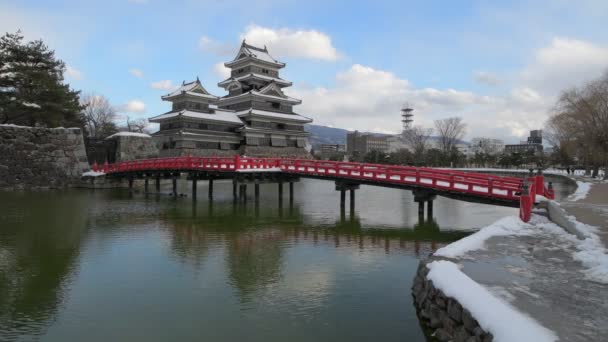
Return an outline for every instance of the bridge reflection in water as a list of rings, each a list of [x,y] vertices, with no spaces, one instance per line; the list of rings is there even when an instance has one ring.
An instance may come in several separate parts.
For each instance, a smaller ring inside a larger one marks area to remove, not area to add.
[[[410,228],[402,228],[392,223],[385,226],[373,224],[358,216],[371,214],[338,215],[334,199],[318,193],[323,201],[316,200],[312,209],[297,200],[279,209],[275,204],[277,193],[265,194],[259,206],[233,201],[228,191],[225,197],[219,195],[212,201],[192,201],[123,191],[69,191],[61,193],[2,194],[0,204],[4,209],[0,214],[0,340],[30,339],[57,340],[85,339],[100,331],[95,327],[102,327],[109,339],[118,338],[125,332],[120,322],[129,321],[135,335],[151,339],[179,328],[169,323],[183,312],[194,312],[193,317],[222,317],[224,326],[212,327],[229,337],[233,323],[246,324],[247,320],[239,320],[217,308],[220,304],[228,308],[233,295],[241,307],[235,310],[253,310],[256,314],[271,316],[275,312],[304,312],[310,321],[329,313],[327,307],[343,307],[349,312],[357,310],[356,303],[348,304],[337,295],[362,288],[356,295],[364,301],[373,300],[386,317],[374,324],[387,333],[395,331],[381,325],[390,317],[407,317],[416,326],[417,321],[405,290],[410,284],[417,258],[467,234],[460,231],[442,231],[434,221],[422,221]],[[149,316],[126,316],[119,314],[125,310],[144,313],[151,307],[163,307],[153,318],[166,323],[156,328],[150,325]],[[331,204],[336,210],[324,212],[322,220],[312,217],[311,211]],[[393,280],[401,290],[395,296],[380,293]],[[400,334],[419,334],[417,329],[400,322]],[[335,277],[334,289],[323,288],[321,277]],[[321,320],[308,330],[312,340],[323,327]],[[195,336],[204,335],[207,330],[197,330],[194,323],[188,325]],[[349,271],[352,263],[364,263],[364,270]],[[365,336],[356,323],[346,329]],[[200,289],[197,274],[208,282],[205,289]],[[352,282],[354,276],[357,282],[344,289],[339,281]],[[343,319],[355,322],[357,318],[345,313]],[[278,319],[276,329],[282,329],[286,321]],[[300,185],[313,192],[313,183]],[[260,301],[274,305],[266,310]],[[191,297],[202,302],[190,305]],[[170,307],[164,300],[172,298]],[[387,302],[400,303],[391,307]]]

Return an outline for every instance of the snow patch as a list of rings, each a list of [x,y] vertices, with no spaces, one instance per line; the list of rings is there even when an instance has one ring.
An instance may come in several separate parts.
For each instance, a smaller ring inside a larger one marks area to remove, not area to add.
[[[147,138],[151,138],[151,136],[149,134],[133,132],[118,132],[107,137],[104,139],[109,139],[115,137],[125,136],[140,137]]]
[[[586,198],[590,189],[592,184],[587,182],[577,181],[577,188],[575,192],[571,195],[568,198],[569,201],[576,201],[581,200]]]
[[[22,105],[27,107],[40,109],[41,107],[41,106],[35,103],[23,102]]]
[[[81,175],[84,177],[88,176],[91,177],[95,177],[104,176],[105,174],[104,172],[98,171],[91,171],[93,170],[85,172]]]
[[[433,255],[451,258],[460,257],[472,250],[484,249],[485,241],[494,236],[519,235],[529,235],[535,232],[532,225],[521,221],[517,216],[510,216],[501,219],[489,226],[483,228],[477,232],[464,238],[450,244],[437,250]]]
[[[493,334],[494,340],[498,342],[523,341],[533,341],[537,342],[554,341],[558,339],[555,333],[541,325],[530,317],[518,311],[508,303],[496,297],[487,289],[464,274],[455,263],[443,259],[426,264],[430,271],[426,277],[432,281],[434,286],[446,295],[455,299],[475,317],[482,328]]]

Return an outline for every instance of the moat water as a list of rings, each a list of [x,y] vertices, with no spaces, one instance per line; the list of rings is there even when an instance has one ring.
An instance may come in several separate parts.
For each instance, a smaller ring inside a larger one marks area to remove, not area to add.
[[[435,250],[507,215],[517,215],[517,209],[462,202],[439,197],[435,202],[433,221],[418,222],[417,206],[410,191],[363,186],[358,190],[355,215],[342,217],[339,210],[339,194],[332,183],[318,180],[303,180],[296,184],[294,204],[290,206],[286,186],[283,207],[278,209],[277,185],[262,185],[259,209],[250,198],[246,205],[233,203],[231,182],[215,182],[213,203],[206,199],[206,183],[199,184],[199,199],[194,205],[191,199],[130,193],[125,190],[74,190],[54,192],[0,192],[0,341],[296,341],[426,341],[413,306],[410,288],[419,260]],[[557,184],[558,193],[565,194],[571,190],[566,186]],[[180,184],[182,192],[189,193],[189,183]]]

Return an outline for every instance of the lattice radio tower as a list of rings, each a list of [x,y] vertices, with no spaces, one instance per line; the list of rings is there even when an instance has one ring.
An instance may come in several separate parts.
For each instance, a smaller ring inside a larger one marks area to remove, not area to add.
[[[406,102],[403,106],[401,110],[401,111],[403,130],[406,131],[412,128],[413,122],[413,115],[414,117],[413,111],[414,109]]]

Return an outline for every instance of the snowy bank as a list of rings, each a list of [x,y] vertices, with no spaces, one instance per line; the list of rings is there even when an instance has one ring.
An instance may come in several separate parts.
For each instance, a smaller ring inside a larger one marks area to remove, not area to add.
[[[134,137],[151,138],[150,134],[131,132],[118,132],[107,137],[104,139],[110,139],[116,137]]]
[[[460,257],[464,256],[467,252],[480,249],[484,249],[485,241],[494,236],[519,235],[527,235],[535,233],[533,225],[522,222],[517,216],[510,216],[501,219],[489,226],[483,228],[477,232],[437,250],[433,255],[438,256],[452,258]]]
[[[592,184],[587,182],[577,181],[577,188],[575,192],[571,195],[568,198],[569,201],[576,201],[581,200],[586,198],[588,194]]]
[[[81,175],[84,177],[95,177],[104,176],[105,174],[104,172],[96,171],[91,171],[93,170],[85,172]]]
[[[519,312],[507,303],[491,294],[489,290],[474,281],[462,272],[454,262],[440,260],[426,264],[430,271],[426,277],[432,281],[434,286],[447,296],[455,299],[475,317],[481,327],[493,335],[495,341],[503,342],[536,341],[534,342],[554,341],[558,339],[554,332],[547,329],[530,317]]]

